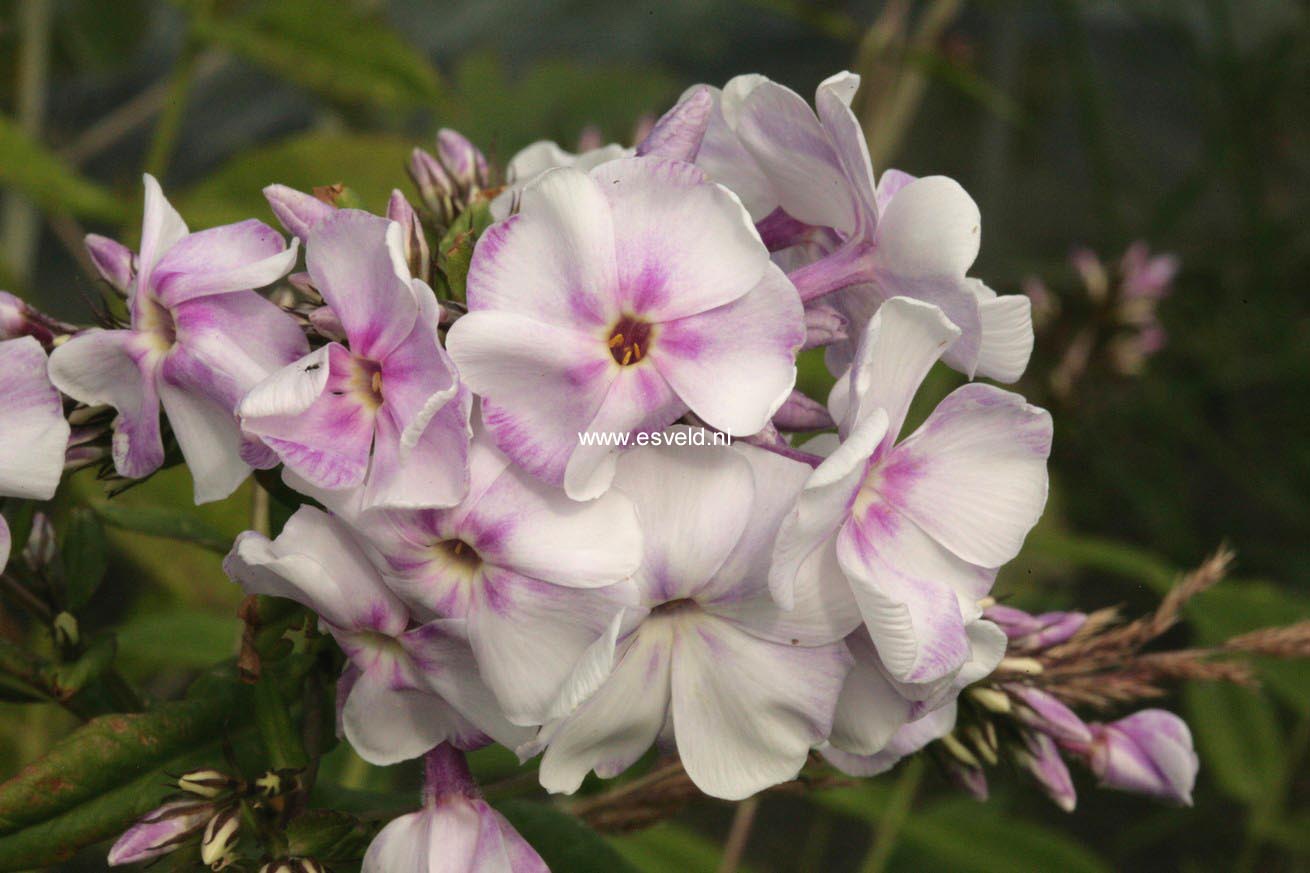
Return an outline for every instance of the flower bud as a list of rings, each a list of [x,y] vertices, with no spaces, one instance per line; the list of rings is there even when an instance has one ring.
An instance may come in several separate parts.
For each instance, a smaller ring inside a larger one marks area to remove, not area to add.
[[[1049,693],[1037,688],[1012,684],[1006,686],[1006,690],[1019,701],[1019,705],[1014,707],[1013,714],[1016,719],[1040,732],[1061,741],[1083,745],[1091,741],[1092,735],[1087,725],[1068,707]]]
[[[80,630],[78,621],[72,614],[63,610],[54,617],[52,624],[56,645],[63,649],[67,649],[77,645],[80,639]]]
[[[240,826],[240,811],[238,806],[232,805],[222,810],[212,817],[206,825],[201,843],[201,861],[217,871],[230,862],[229,856],[237,840]]]
[[[1012,647],[1033,650],[1045,649],[1067,642],[1083,625],[1087,619],[1086,614],[1079,612],[1056,611],[1033,615],[1019,609],[1001,604],[996,604],[987,608],[984,613],[986,618],[1001,627],[1012,643]]]
[[[115,240],[96,234],[88,234],[84,240],[86,250],[93,264],[104,280],[120,293],[126,294],[134,276],[134,256],[131,250]]]
[[[184,792],[205,798],[215,798],[236,788],[239,783],[236,779],[223,772],[212,769],[202,769],[183,774],[178,780],[178,787]]]
[[[264,196],[284,229],[301,240],[305,241],[313,227],[336,211],[336,207],[314,196],[280,184],[272,184],[263,189]]]
[[[404,252],[412,276],[427,283],[431,282],[431,261],[429,248],[419,216],[400,190],[393,190],[388,206],[387,217],[401,225],[404,234],[403,239]]]
[[[144,816],[124,832],[114,844],[108,853],[107,862],[111,867],[151,860],[172,851],[202,827],[203,823],[213,814],[213,806],[207,803],[184,800],[167,803]]]
[[[326,873],[325,868],[316,860],[309,858],[288,858],[266,863],[260,869],[259,873]]]
[[[47,566],[53,561],[58,551],[57,539],[53,525],[48,515],[42,511],[33,514],[32,527],[22,553],[24,560],[31,569],[38,570]]]
[[[688,95],[659,119],[647,137],[638,144],[635,151],[638,156],[652,155],[690,162],[695,160],[715,109],[715,102],[709,88],[702,85],[691,90]]]
[[[1016,754],[1017,761],[1030,772],[1055,804],[1066,812],[1072,812],[1075,807],[1077,797],[1070,773],[1054,740],[1045,733],[1025,732],[1024,738],[1025,748]]]
[[[488,181],[488,168],[485,158],[479,149],[463,135],[449,128],[442,128],[437,134],[437,150],[438,158],[461,193],[465,196],[486,186]]]
[[[455,185],[439,161],[431,154],[420,148],[416,148],[412,151],[407,170],[418,191],[420,199],[424,205],[433,215],[440,226],[450,225],[456,213],[455,199],[457,191]]]
[[[1146,709],[1109,724],[1090,724],[1093,737],[1089,752],[1089,765],[1103,787],[1143,794],[1189,806],[1199,764],[1189,728],[1183,720],[1172,713],[1158,709]]]

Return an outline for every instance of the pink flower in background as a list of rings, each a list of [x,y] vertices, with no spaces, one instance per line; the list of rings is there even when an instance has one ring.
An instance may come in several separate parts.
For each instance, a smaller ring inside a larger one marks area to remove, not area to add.
[[[159,413],[162,405],[194,480],[197,503],[226,498],[248,476],[251,466],[268,467],[276,461],[258,441],[244,439],[233,416],[238,401],[256,382],[305,353],[307,342],[293,319],[252,290],[284,277],[295,263],[298,249],[265,224],[252,220],[191,233],[152,177],[147,175],[141,243],[129,289],[130,328],[122,330],[84,330],[51,353],[50,378],[62,392],[88,405],[107,404],[116,408],[112,457],[119,475],[138,479],[156,471],[165,460]],[[91,248],[102,253],[97,262],[114,283],[123,281],[131,253],[102,238]]]
[[[449,349],[469,387],[483,397],[483,416],[500,449],[519,465],[578,499],[593,499],[609,487],[619,449],[603,444],[580,445],[580,432],[632,434],[659,431],[690,411],[710,426],[739,436],[760,431],[789,395],[795,380],[795,355],[806,337],[801,307],[787,278],[774,266],[737,199],[690,164],[650,157],[610,161],[587,174],[566,168],[550,171],[524,190],[520,212],[489,229],[478,242],[468,277],[469,312],[450,329]]]
[[[437,337],[438,307],[430,287],[411,277],[404,252],[404,229],[397,223],[356,210],[340,210],[322,219],[310,229],[306,263],[311,280],[342,325],[349,346],[333,341],[271,375],[242,398],[238,411],[243,429],[267,445],[288,469],[317,487],[340,490],[363,486],[364,506],[448,506],[460,500],[467,487],[468,416],[471,403]]]

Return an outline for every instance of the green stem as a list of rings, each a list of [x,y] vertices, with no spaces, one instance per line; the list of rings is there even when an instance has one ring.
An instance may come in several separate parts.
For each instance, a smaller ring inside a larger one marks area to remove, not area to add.
[[[892,790],[892,794],[878,823],[868,851],[860,868],[861,873],[883,873],[894,850],[901,831],[908,817],[922,778],[923,764],[921,758],[916,756],[907,761]]]

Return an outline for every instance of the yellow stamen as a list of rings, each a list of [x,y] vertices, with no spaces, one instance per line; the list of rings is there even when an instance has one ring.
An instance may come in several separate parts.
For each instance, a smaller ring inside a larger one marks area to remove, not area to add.
[[[608,348],[616,348],[624,342],[624,336],[620,333],[615,333],[608,342]]]

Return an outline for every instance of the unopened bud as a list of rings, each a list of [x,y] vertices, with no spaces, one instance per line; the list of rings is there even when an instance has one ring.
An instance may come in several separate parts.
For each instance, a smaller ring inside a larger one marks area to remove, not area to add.
[[[971,768],[980,768],[981,765],[977,758],[953,733],[949,733],[941,738],[942,745],[957,759]]]
[[[405,255],[412,276],[427,283],[431,282],[431,261],[429,248],[419,216],[413,207],[399,190],[393,190],[388,206],[387,217],[401,225],[403,232],[403,243]]]
[[[326,873],[325,868],[317,861],[310,858],[288,858],[266,863],[260,869],[259,873]]]
[[[202,769],[183,774],[178,780],[178,788],[185,792],[205,798],[215,798],[234,789],[238,784],[238,780],[220,771],[212,769]]]
[[[132,281],[134,273],[134,256],[131,250],[115,240],[96,234],[88,234],[84,240],[85,248],[93,264],[102,277],[113,289],[121,294],[126,294]]]
[[[988,741],[988,737],[979,727],[971,725],[964,730],[973,748],[986,763],[995,766],[999,761],[996,748]]]
[[[53,621],[53,627],[56,644],[61,648],[76,646],[80,638],[80,632],[78,620],[70,613],[65,611],[56,615]]]
[[[461,193],[465,196],[486,186],[488,181],[488,170],[486,161],[480,150],[469,140],[458,132],[448,128],[442,128],[437,134],[437,143],[438,157]]]
[[[230,862],[231,851],[235,845],[240,825],[240,816],[238,806],[232,805],[218,812],[206,825],[201,844],[201,861],[215,870],[220,870]]]
[[[264,188],[263,193],[276,217],[285,229],[294,236],[304,241],[315,226],[336,212],[335,204],[281,184],[273,184]]]
[[[1040,675],[1044,669],[1041,663],[1035,659],[1024,657],[1007,657],[1002,659],[998,666],[999,670],[1032,675]]]
[[[31,569],[38,570],[51,564],[58,550],[54,526],[45,512],[38,512],[33,515],[32,527],[26,544],[23,550],[23,558]]]
[[[420,199],[424,205],[441,225],[449,225],[456,213],[455,197],[457,192],[455,185],[441,164],[434,156],[422,149],[414,148],[408,163],[408,172],[418,191]]]
[[[1012,705],[1010,698],[1002,692],[996,689],[985,687],[973,687],[967,692],[969,696],[986,709],[992,712],[1005,715],[1011,711]]]

